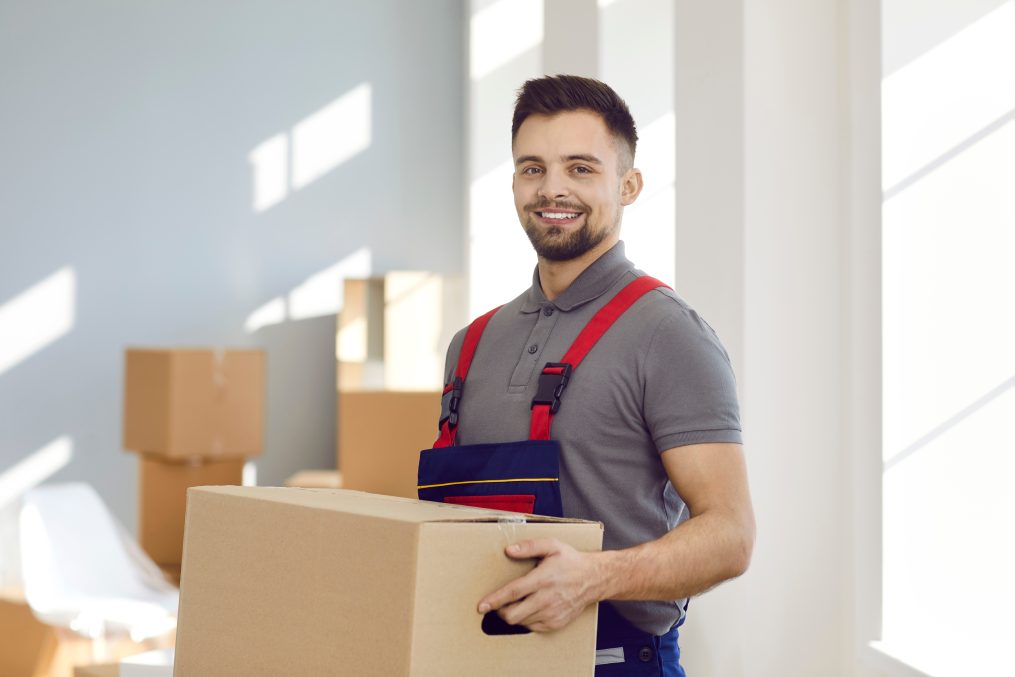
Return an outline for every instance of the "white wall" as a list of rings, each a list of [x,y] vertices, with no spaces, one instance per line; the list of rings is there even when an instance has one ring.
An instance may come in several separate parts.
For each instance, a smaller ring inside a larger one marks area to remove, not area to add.
[[[127,345],[249,345],[268,349],[268,417],[265,455],[259,464],[261,483],[279,483],[295,469],[334,466],[334,312],[338,303],[335,264],[358,252],[345,271],[364,270],[366,248],[372,270],[415,269],[462,271],[462,6],[457,0],[302,3],[67,3],[14,0],[0,6],[0,314],[17,298],[32,300],[33,342],[0,372],[0,474],[29,457],[59,465],[65,445],[40,456],[32,454],[66,435],[72,460],[51,479],[91,481],[129,526],[133,526],[136,461],[120,449],[122,350]],[[296,289],[313,292],[308,278],[328,270],[316,309],[289,302],[287,319],[245,332],[250,313]],[[262,183],[270,189],[257,210],[251,153],[261,147]],[[307,154],[322,151],[320,176],[310,181]],[[343,153],[343,143],[367,139],[369,144]],[[41,294],[23,294],[47,279]],[[336,104],[344,94],[370,94]]]

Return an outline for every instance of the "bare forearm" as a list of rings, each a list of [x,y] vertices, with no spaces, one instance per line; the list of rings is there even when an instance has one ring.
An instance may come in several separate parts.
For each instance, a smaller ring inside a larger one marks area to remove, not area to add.
[[[634,600],[675,600],[699,594],[724,581],[742,574],[749,564],[754,538],[754,523],[746,523],[734,515],[721,512],[707,512],[690,519],[656,540],[623,550],[605,551],[597,556],[599,567],[597,598],[601,599]]]

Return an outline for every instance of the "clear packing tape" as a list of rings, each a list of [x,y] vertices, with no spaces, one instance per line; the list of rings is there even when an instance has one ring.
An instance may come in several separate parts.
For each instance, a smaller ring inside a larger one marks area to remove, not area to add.
[[[519,538],[518,529],[519,525],[524,525],[527,521],[525,515],[519,514],[508,516],[509,515],[502,516],[497,519],[498,528],[503,538],[505,548],[510,545],[518,542]]]

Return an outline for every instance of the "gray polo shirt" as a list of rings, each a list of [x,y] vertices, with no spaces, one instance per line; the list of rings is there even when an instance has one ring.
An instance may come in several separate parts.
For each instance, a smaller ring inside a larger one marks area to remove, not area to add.
[[[564,516],[600,521],[605,525],[604,549],[619,549],[654,540],[689,517],[687,507],[669,481],[658,454],[666,450],[695,443],[742,442],[735,382],[727,354],[712,328],[678,296],[669,290],[653,290],[636,302],[604,335],[573,374],[553,423],[551,438],[561,442],[560,481]],[[565,292],[552,302],[544,296],[536,269],[530,289],[504,306],[490,321],[481,340],[464,387],[456,443],[460,445],[523,440],[529,437],[530,407],[544,363],[559,362],[590,318],[630,281],[642,275],[625,256],[621,242],[586,269]],[[670,602],[615,602],[618,611],[639,628],[658,635],[668,631],[681,617],[684,599]],[[453,339],[447,355],[446,382],[451,380],[465,333],[463,329]]]

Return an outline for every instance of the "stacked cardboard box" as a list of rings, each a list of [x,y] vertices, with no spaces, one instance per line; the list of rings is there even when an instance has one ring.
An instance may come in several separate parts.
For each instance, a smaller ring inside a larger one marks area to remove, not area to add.
[[[344,280],[344,307],[339,316],[336,340],[338,398],[336,421],[337,462],[344,488],[414,498],[419,450],[429,447],[436,437],[446,348],[454,333],[466,322],[463,278],[422,272],[393,272],[377,278]]]
[[[507,634],[475,609],[481,597],[530,570],[534,562],[510,560],[504,553],[506,545],[528,538],[556,538],[584,552],[601,549],[602,527],[599,523],[528,516],[342,490],[250,487],[206,487],[189,490],[185,558],[175,659],[176,675],[213,675],[220,677],[355,675],[362,677],[439,677],[480,674],[494,677],[548,675],[591,675],[594,670],[596,610],[590,606],[570,626],[552,633]]]
[[[130,349],[126,350],[123,447],[139,455],[138,505],[138,534],[140,544],[170,579],[178,582],[182,556],[186,490],[191,486],[241,484],[245,460],[260,455],[263,447],[265,360],[262,350]]]

